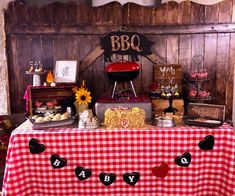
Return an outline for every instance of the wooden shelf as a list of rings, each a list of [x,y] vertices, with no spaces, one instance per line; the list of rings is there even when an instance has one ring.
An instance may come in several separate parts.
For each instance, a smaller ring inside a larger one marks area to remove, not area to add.
[[[189,82],[202,82],[209,81],[209,78],[203,78],[205,79],[201,78],[203,79],[189,79]]]
[[[204,98],[196,97],[188,97],[188,100],[193,101],[208,101],[212,99],[212,98],[213,97],[209,96]]]

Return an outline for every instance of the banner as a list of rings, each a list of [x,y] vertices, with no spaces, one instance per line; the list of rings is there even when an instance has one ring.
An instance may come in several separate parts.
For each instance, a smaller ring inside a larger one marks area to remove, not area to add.
[[[154,6],[155,2],[155,0],[115,0],[118,2],[122,5],[127,4],[125,3],[131,2],[145,6]],[[113,0],[92,0],[92,6],[97,7],[97,6],[101,6],[108,3],[113,2]]]
[[[222,0],[191,0],[191,1],[199,4],[210,5],[218,3],[224,1]],[[180,3],[184,1],[187,1],[185,0],[172,0],[178,3]],[[162,3],[165,3],[169,1],[173,1],[171,0],[162,0]]]
[[[122,5],[126,4],[126,3],[130,2],[145,6],[152,6],[161,4],[158,2],[165,3],[169,1],[174,1],[178,3],[180,3],[187,0],[115,0],[118,2]],[[199,4],[210,5],[218,3],[224,1],[222,0],[191,0],[191,1]],[[113,0],[92,0],[92,6],[97,7],[97,6],[101,6],[108,3],[113,2]]]

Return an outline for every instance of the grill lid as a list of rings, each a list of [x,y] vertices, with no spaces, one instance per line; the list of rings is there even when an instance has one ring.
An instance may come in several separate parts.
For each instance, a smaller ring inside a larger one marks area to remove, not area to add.
[[[108,72],[127,72],[138,71],[140,70],[140,66],[136,63],[132,62],[116,62],[118,63],[113,63],[106,66],[105,71]]]

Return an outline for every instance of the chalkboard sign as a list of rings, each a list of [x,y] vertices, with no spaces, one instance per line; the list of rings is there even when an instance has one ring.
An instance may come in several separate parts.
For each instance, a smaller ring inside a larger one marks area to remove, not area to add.
[[[154,83],[156,83],[159,87],[161,90],[177,92],[180,94],[182,93],[182,66],[179,64],[163,64],[159,65],[155,65],[154,68]]]
[[[111,32],[104,36],[104,37],[100,38],[100,45],[103,50],[104,48],[104,55],[105,61],[110,62],[112,62],[111,57],[112,54],[129,55],[131,55],[132,61],[139,61],[138,56],[139,55],[144,55],[144,56],[152,54],[151,49],[152,44],[153,46],[153,42],[148,39],[147,37],[142,34],[135,32],[130,32],[121,31],[117,32]]]

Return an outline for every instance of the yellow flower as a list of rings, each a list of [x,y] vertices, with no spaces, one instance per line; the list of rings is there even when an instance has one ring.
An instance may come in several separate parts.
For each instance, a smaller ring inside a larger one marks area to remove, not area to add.
[[[88,91],[84,88],[78,88],[80,89],[76,91],[75,95],[76,101],[79,105],[84,104],[86,104],[91,103],[91,99],[92,97],[90,96],[90,92]]]

